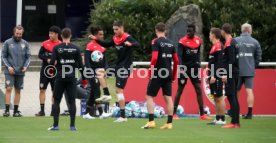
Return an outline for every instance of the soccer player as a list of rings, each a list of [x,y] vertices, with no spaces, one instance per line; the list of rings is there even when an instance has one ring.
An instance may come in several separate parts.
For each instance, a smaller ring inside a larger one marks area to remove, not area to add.
[[[48,128],[48,130],[53,131],[59,130],[59,120],[60,104],[64,91],[66,90],[68,94],[70,117],[70,130],[72,131],[76,131],[75,125],[76,109],[76,105],[75,100],[77,92],[77,84],[76,73],[75,69],[79,69],[81,71],[83,80],[82,82],[84,87],[85,86],[87,85],[87,80],[84,79],[83,72],[82,72],[84,67],[83,64],[80,48],[70,43],[71,35],[71,30],[68,28],[64,28],[61,35],[62,39],[62,43],[54,47],[50,63],[51,65],[55,65],[56,63],[56,67],[57,73],[56,78],[53,95],[54,99],[53,114],[54,122],[52,127]]]
[[[255,70],[258,66],[260,62],[262,59],[262,50],[260,45],[258,41],[252,37],[251,38],[252,31],[252,27],[250,24],[246,23],[244,24],[243,24],[241,28],[242,34],[238,37],[235,38],[238,44],[240,58],[239,59],[239,66],[240,71],[239,76],[240,76],[239,80],[238,89],[238,96],[239,98],[241,88],[244,83],[246,90],[248,96],[247,97],[248,110],[247,114],[243,115],[243,119],[252,119],[253,113],[252,113],[254,102],[254,97],[253,88],[254,84]]]
[[[155,32],[157,36],[157,38],[152,41],[152,57],[149,72],[150,80],[147,89],[147,97],[146,95],[147,103],[147,108],[149,115],[149,119],[146,125],[141,128],[145,128],[143,129],[155,128],[156,126],[154,119],[154,105],[153,98],[157,96],[159,89],[162,88],[164,99],[167,105],[168,115],[168,119],[166,124],[161,127],[161,129],[171,129],[173,128],[172,124],[173,116],[173,103],[171,95],[172,89],[172,83],[176,78],[178,62],[178,58],[175,47],[172,41],[168,40],[165,36],[165,31],[166,27],[164,23],[158,23],[155,27]],[[174,62],[173,66],[173,70],[171,69],[172,65],[172,61]]]
[[[230,124],[223,126],[223,128],[240,128],[239,116],[240,110],[239,104],[237,96],[237,87],[239,75],[239,58],[238,60],[239,55],[239,51],[237,47],[237,42],[232,37],[232,26],[228,23],[224,23],[226,24],[223,24],[221,33],[226,42],[225,41],[224,50],[224,64],[225,68],[227,71],[227,75],[223,76],[222,79],[225,84],[225,94],[227,97],[230,104],[231,114],[232,119]]]
[[[222,75],[217,74],[219,69],[223,69],[223,46],[221,42],[220,43],[221,34],[221,30],[218,28],[212,28],[210,32],[209,38],[212,43],[213,44],[209,55],[208,69],[208,74],[209,78],[206,79],[207,83],[209,83],[210,87],[211,93],[214,97],[215,104],[216,108],[216,119],[212,122],[207,124],[210,125],[224,125],[226,124],[225,117],[225,103],[223,95],[223,88]]]
[[[181,57],[180,61],[181,65],[185,66],[187,75],[181,74],[180,72],[180,77],[178,80],[178,89],[175,97],[174,104],[174,119],[179,119],[179,118],[176,114],[177,108],[179,104],[181,96],[186,85],[189,77],[192,83],[197,95],[197,100],[199,108],[200,114],[200,119],[203,120],[210,120],[213,118],[208,117],[204,112],[202,92],[201,87],[200,71],[200,56],[201,38],[195,35],[196,29],[195,30],[195,25],[191,24],[188,27],[187,31],[187,35],[180,39],[179,41],[178,48],[180,51],[180,57]]]
[[[25,29],[21,26],[19,25],[13,28],[13,37],[5,41],[3,45],[2,55],[2,59],[5,66],[4,75],[5,73],[5,85],[6,89],[5,98],[5,111],[3,114],[4,117],[8,117],[10,116],[9,109],[11,97],[11,93],[14,86],[15,89],[14,108],[13,117],[22,117],[21,112],[18,110],[20,101],[21,91],[23,89],[24,85],[24,77],[28,67],[29,67],[31,54],[28,42],[21,38],[23,34],[24,30]]]
[[[115,35],[112,40],[113,41],[105,41],[99,40],[96,36],[92,35],[89,36],[90,38],[95,39],[97,43],[104,47],[111,47],[111,46],[115,47],[117,51],[118,59],[116,65],[116,75],[115,73],[116,79],[116,95],[119,103],[120,109],[120,117],[116,120],[113,122],[126,122],[127,120],[125,113],[125,97],[123,92],[127,82],[129,76],[130,76],[131,72],[131,68],[133,61],[133,48],[136,47],[140,47],[140,44],[130,35],[125,32],[124,31],[124,25],[122,21],[115,21],[113,24],[113,28]]]
[[[91,55],[93,51],[99,51],[104,54],[105,54],[106,48],[105,48],[100,45],[94,40],[91,41],[91,42],[87,44],[87,47],[85,53],[85,65],[88,69],[93,71],[94,73],[93,77],[89,79],[89,82],[91,86],[91,90],[89,99],[87,102],[86,114],[82,118],[89,119],[95,119],[93,116],[94,111],[95,101],[109,102],[112,99],[109,92],[105,76],[106,75],[105,70],[106,66],[107,68],[107,63],[105,55],[104,55],[102,60],[98,62],[93,62],[91,59]],[[91,34],[95,35],[98,39],[103,40],[104,38],[104,33],[102,28],[97,26],[95,26],[90,29]],[[98,109],[100,116],[100,118],[104,118],[108,116],[105,112],[104,114],[102,107],[98,104]],[[100,83],[103,87],[104,94],[100,99],[100,93],[101,95],[100,88]]]
[[[40,73],[40,85],[39,83],[40,92],[39,96],[40,102],[40,111],[34,116],[45,116],[45,111],[44,109],[45,105],[45,101],[46,95],[45,95],[49,82],[53,92],[54,86],[55,78],[50,75],[49,75],[46,73],[45,72],[47,66],[49,66],[53,49],[54,47],[55,46],[61,43],[62,42],[58,39],[60,32],[60,28],[56,26],[53,26],[49,28],[49,39],[43,42],[41,48],[40,48],[38,57],[43,61],[42,63],[42,67]],[[46,74],[48,75],[45,75]]]

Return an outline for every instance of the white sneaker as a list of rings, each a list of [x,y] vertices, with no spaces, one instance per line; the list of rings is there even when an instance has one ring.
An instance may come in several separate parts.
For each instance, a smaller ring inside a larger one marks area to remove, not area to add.
[[[121,117],[114,121],[115,122],[119,123],[122,122],[127,122],[127,118],[123,118]]]
[[[91,119],[89,120],[94,119],[96,118],[94,117],[89,115],[91,114],[88,113],[84,115],[83,114],[83,119]]]
[[[107,102],[111,101],[112,97],[109,95],[105,95],[101,96],[101,97],[96,99],[95,101],[98,102]]]
[[[210,123],[207,123],[207,125],[225,125],[226,123],[226,121],[222,121],[220,118],[220,120],[216,120],[216,119]]]
[[[103,112],[101,116],[98,118],[102,119],[105,119],[111,116],[113,114]]]
[[[218,120],[218,122],[217,120],[215,124],[218,125],[226,125],[226,121]]]

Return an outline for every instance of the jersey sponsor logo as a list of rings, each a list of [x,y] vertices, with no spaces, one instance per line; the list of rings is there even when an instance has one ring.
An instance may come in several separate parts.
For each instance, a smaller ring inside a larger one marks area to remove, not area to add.
[[[198,49],[193,49],[195,50],[189,50],[192,52],[196,54],[197,52],[198,54]]]
[[[69,49],[63,49],[63,50],[71,53],[72,52],[76,51],[78,49],[71,48],[67,48]]]
[[[123,48],[123,46],[115,46],[116,49],[119,50]]]
[[[254,44],[247,43],[243,43],[247,48],[254,47]]]
[[[45,56],[51,56],[52,54],[53,53],[47,52],[45,52]]]
[[[168,54],[164,53],[162,54],[162,58],[172,58],[172,54]]]
[[[14,44],[10,44],[9,47],[10,48],[14,48]]]
[[[169,43],[160,42],[160,46],[163,47],[167,47],[165,46],[170,47],[168,48],[175,46],[173,44]]]
[[[192,53],[193,54],[197,54],[198,53],[198,49],[192,49],[194,50],[187,49],[186,52],[187,56],[188,55]]]
[[[62,64],[70,64],[75,63],[75,60],[73,59],[65,59],[67,60],[61,59],[60,62]]]
[[[210,54],[209,56],[209,60],[210,59],[214,58],[214,56]]]
[[[241,53],[240,52],[239,57],[253,57],[253,54],[251,53]]]

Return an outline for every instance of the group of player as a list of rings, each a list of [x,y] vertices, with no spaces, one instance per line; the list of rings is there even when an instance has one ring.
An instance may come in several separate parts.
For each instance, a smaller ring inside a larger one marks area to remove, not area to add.
[[[91,89],[89,99],[87,102],[86,114],[82,118],[89,119],[93,119],[95,107],[97,107],[101,116],[104,110],[97,104],[103,102],[109,102],[111,98],[106,80],[106,74],[107,62],[105,54],[107,46],[116,48],[118,58],[116,64],[115,71],[123,69],[127,71],[120,75],[115,72],[116,82],[116,94],[120,109],[120,117],[113,122],[127,122],[127,118],[125,114],[125,100],[124,89],[131,72],[131,68],[133,61],[133,49],[141,46],[133,37],[124,31],[124,25],[122,21],[114,21],[113,26],[114,35],[111,41],[104,40],[104,32],[102,28],[98,26],[91,27],[91,33],[88,38],[93,39],[88,43],[83,57],[82,58],[80,48],[70,43],[71,35],[71,29],[65,28],[61,31],[59,27],[53,25],[49,30],[49,40],[44,41],[39,52],[39,58],[43,60],[40,76],[40,102],[41,110],[35,116],[45,116],[45,94],[48,84],[50,83],[53,93],[52,115],[54,119],[54,124],[48,130],[59,130],[59,122],[60,102],[65,91],[69,105],[69,110],[71,122],[70,126],[70,130],[75,131],[75,127],[76,105],[75,100],[77,92],[77,83],[75,70],[64,77],[63,68],[65,65],[80,69],[82,80],[82,87],[86,89],[88,82]],[[166,25],[163,23],[158,23],[155,27],[156,38],[152,40],[152,57],[149,70],[149,81],[146,96],[149,119],[146,125],[141,127],[147,129],[156,127],[154,120],[154,104],[153,100],[161,88],[167,105],[168,117],[167,123],[160,127],[163,129],[173,129],[173,119],[178,119],[176,112],[183,91],[189,77],[196,91],[200,117],[201,120],[213,120],[204,113],[204,106],[201,88],[201,81],[200,76],[192,76],[200,74],[200,50],[202,43],[201,38],[195,35],[196,31],[196,26],[192,24],[188,25],[187,31],[187,35],[180,39],[177,48],[173,42],[166,37]],[[240,128],[239,117],[239,105],[237,97],[237,88],[239,72],[239,51],[237,39],[232,38],[232,26],[227,23],[222,26],[222,29],[214,28],[210,29],[210,39],[212,46],[209,56],[208,68],[216,71],[223,68],[228,71],[220,76],[214,72],[209,72],[206,82],[210,85],[211,93],[214,97],[216,109],[216,119],[208,125],[224,125],[223,128]],[[226,125],[225,116],[225,102],[223,96],[223,84],[225,84],[225,91],[231,107],[231,114],[232,118],[231,123]],[[99,51],[104,54],[103,59],[99,62],[93,62],[90,54],[94,51]],[[172,95],[172,82],[178,79],[178,89],[173,104]],[[186,66],[187,69],[186,74],[181,74],[177,78],[178,69],[178,65]],[[92,70],[94,74],[91,78],[86,78],[84,73],[86,69]],[[102,86],[105,95],[101,96],[100,86]],[[226,40],[225,44],[223,45],[220,40],[222,37]],[[168,70],[168,74],[159,71],[164,70]],[[62,41],[58,40],[60,32]],[[180,50],[180,55],[177,54],[177,50]],[[247,30],[248,26],[243,29]]]
[[[204,113],[203,106],[204,106],[201,88],[201,80],[199,76],[191,76],[199,74],[200,64],[200,49],[202,42],[200,37],[196,36],[196,27],[192,24],[188,25],[187,35],[180,39],[177,48],[175,46],[173,42],[166,38],[166,25],[163,23],[159,23],[155,26],[155,30],[157,37],[152,42],[152,57],[149,72],[149,83],[147,89],[147,96],[146,96],[149,119],[146,125],[141,128],[147,129],[156,127],[154,120],[154,104],[153,99],[161,88],[163,93],[164,98],[167,105],[168,117],[167,123],[160,127],[163,129],[173,129],[172,123],[173,119],[178,119],[176,112],[179,101],[188,79],[190,78],[197,94],[197,98],[201,120],[213,120]],[[225,125],[223,128],[240,128],[239,119],[239,105],[237,97],[238,61],[238,53],[237,42],[231,37],[232,29],[230,24],[224,24],[221,29],[213,27],[210,31],[210,40],[213,45],[210,53],[208,67],[215,66],[214,71],[224,68],[228,72],[223,75],[219,75],[209,72],[207,82],[210,86],[211,92],[214,96],[216,108],[216,119],[208,125]],[[117,51],[118,59],[115,72],[123,68],[127,71],[123,77],[116,74],[116,94],[120,109],[120,117],[113,122],[126,122],[127,118],[125,114],[125,98],[123,91],[126,85],[128,78],[131,73],[130,69],[133,61],[133,48],[141,46],[134,38],[125,32],[123,22],[116,20],[113,24],[113,28],[115,35],[111,41],[103,40],[103,29],[97,26],[91,28],[91,35],[88,37],[93,40],[87,46],[84,56],[84,61],[80,59],[74,59],[80,62],[74,66],[83,68],[82,64],[84,63],[85,67],[91,69],[96,73],[93,77],[88,79],[91,89],[90,97],[87,103],[86,113],[83,117],[87,119],[94,119],[94,108],[98,102],[108,102],[111,98],[107,86],[104,87],[104,94],[101,98],[100,86],[99,77],[105,77],[105,70],[107,66],[106,58],[99,62],[93,62],[91,59],[91,53],[96,50],[105,53],[107,47],[114,47]],[[63,42],[58,41],[58,31],[50,29],[50,39],[43,43],[40,53],[44,50],[46,51],[43,55],[48,54],[49,58],[39,57],[44,60],[43,67],[45,67],[50,64],[54,65],[53,61],[57,61],[56,65],[58,74],[56,77],[53,97],[54,97],[52,113],[54,117],[54,123],[50,130],[58,130],[58,123],[59,105],[62,95],[65,90],[69,93],[69,99],[73,99],[73,93],[76,93],[76,88],[66,85],[74,80],[70,78],[74,73],[70,76],[59,80],[59,74],[61,70],[61,64],[71,64],[59,62],[61,58],[67,59],[79,57],[79,56],[67,56],[63,53],[69,50],[66,44],[63,46],[59,43],[67,43],[62,31]],[[225,117],[225,104],[223,96],[223,83],[225,83],[226,97],[227,95],[231,108],[232,116],[232,120],[230,124],[226,125]],[[70,100],[71,129],[74,131],[75,103]],[[183,65],[187,67],[187,72],[188,77],[182,74],[177,78],[177,71],[179,62]],[[178,88],[174,103],[172,99],[172,82],[178,79]],[[41,82],[40,84],[41,92],[44,93],[49,81],[43,81],[45,75],[41,75]],[[159,70],[166,69],[169,73],[165,78]],[[36,115],[46,115],[43,111],[44,104],[41,104],[41,111]],[[82,85],[86,88],[87,80],[83,75]],[[225,45],[223,46],[219,39],[225,38]],[[177,49],[181,51],[180,60],[178,58]],[[230,65],[234,69],[228,70]],[[44,74],[44,68],[41,69],[42,74]],[[49,44],[51,48],[46,49]],[[64,60],[68,62],[73,60]],[[60,50],[59,47],[64,49]]]
[[[159,89],[162,88],[165,101],[167,103],[168,117],[167,123],[159,128],[164,129],[172,129],[173,127],[172,123],[173,119],[178,119],[176,112],[184,87],[187,83],[187,79],[190,78],[193,85],[196,91],[200,114],[200,120],[211,120],[213,119],[204,114],[201,86],[200,88],[201,82],[199,74],[200,64],[200,55],[201,39],[195,35],[196,30],[195,25],[188,25],[187,35],[179,40],[178,48],[180,54],[180,64],[186,67],[186,74],[180,73],[180,77],[178,77],[178,89],[173,105],[171,95],[171,83],[176,79],[178,60],[173,43],[165,37],[165,24],[161,23],[158,23],[155,28],[157,38],[152,41],[152,53],[151,68],[153,67],[158,69],[165,68],[171,71],[171,64],[173,59],[174,64],[172,72],[167,78],[151,78],[147,90],[147,102],[149,115],[149,119],[146,125],[141,128],[147,129],[157,127],[154,121],[153,106],[153,99],[157,94]],[[214,67],[212,72],[208,72],[209,78],[205,79],[210,86],[211,93],[214,97],[216,109],[216,119],[207,125],[225,125],[221,128],[240,128],[239,117],[239,105],[237,99],[237,94],[238,62],[238,49],[235,42],[231,37],[232,29],[230,24],[223,24],[222,29],[216,28],[212,28],[210,31],[210,40],[213,44],[209,56],[208,68]],[[226,85],[226,94],[231,105],[232,117],[231,123],[226,125],[225,116],[225,104],[223,96],[223,81]],[[228,71],[221,76],[215,72],[222,68]],[[224,47],[220,41],[222,35],[226,42]],[[233,70],[229,70],[229,65],[233,65]],[[180,71],[185,69],[179,68]],[[157,72],[153,73],[157,75]],[[228,76],[232,74],[232,77]]]

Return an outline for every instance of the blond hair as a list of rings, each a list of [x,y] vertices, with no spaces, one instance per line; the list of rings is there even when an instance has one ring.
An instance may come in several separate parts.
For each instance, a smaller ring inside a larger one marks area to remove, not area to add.
[[[244,23],[241,27],[242,34],[243,33],[248,33],[252,34],[252,28],[251,24],[247,23]]]

